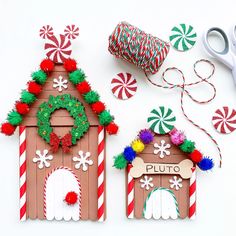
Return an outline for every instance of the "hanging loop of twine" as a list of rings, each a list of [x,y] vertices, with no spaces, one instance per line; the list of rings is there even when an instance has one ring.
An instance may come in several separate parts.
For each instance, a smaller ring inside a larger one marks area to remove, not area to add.
[[[194,63],[194,72],[199,79],[198,81],[191,83],[186,83],[186,80],[182,71],[176,67],[172,67],[168,68],[164,71],[162,75],[162,79],[164,83],[164,85],[157,84],[151,80],[146,72],[145,73],[146,76],[148,81],[153,85],[157,87],[167,89],[171,89],[180,88],[181,90],[180,103],[181,101],[181,109],[183,114],[186,119],[196,127],[205,133],[212,141],[216,146],[217,147],[220,159],[220,163],[219,165],[221,168],[222,162],[222,157],[221,150],[217,142],[208,131],[201,127],[197,124],[191,119],[188,116],[185,111],[183,103],[183,99],[185,94],[193,101],[196,103],[201,104],[206,104],[210,102],[215,98],[216,94],[216,89],[213,83],[212,83],[208,80],[214,75],[215,71],[215,67],[213,63],[208,60],[204,59],[200,59]],[[201,83],[205,83],[211,87],[213,92],[209,99],[203,100],[197,99],[193,97],[187,88],[190,88],[196,85],[203,84]],[[170,71],[176,71],[181,75],[182,83],[175,84],[168,81],[165,77],[166,73]],[[202,63],[207,63],[211,66],[212,70],[211,72],[208,76],[204,77],[202,76],[198,73],[196,68],[198,64],[204,62]]]

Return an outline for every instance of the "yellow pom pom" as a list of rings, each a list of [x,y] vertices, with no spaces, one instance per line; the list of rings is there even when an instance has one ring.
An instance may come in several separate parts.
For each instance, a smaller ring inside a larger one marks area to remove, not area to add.
[[[137,139],[138,140],[134,140],[131,145],[133,149],[136,153],[139,153],[143,151],[145,147],[145,146],[141,140]]]

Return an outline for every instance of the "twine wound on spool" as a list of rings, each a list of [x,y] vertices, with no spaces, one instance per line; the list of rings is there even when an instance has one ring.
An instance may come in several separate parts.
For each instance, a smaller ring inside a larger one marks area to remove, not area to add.
[[[143,70],[147,73],[155,74],[157,72],[164,61],[169,51],[170,47],[169,43],[166,42],[156,37],[146,33],[138,28],[126,22],[122,22],[117,25],[115,29],[109,38],[109,47],[108,49],[111,54],[115,56],[131,63],[135,65]]]

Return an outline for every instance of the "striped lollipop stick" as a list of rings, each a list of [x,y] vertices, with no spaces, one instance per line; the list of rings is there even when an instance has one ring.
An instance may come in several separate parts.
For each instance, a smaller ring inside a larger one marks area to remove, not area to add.
[[[20,168],[19,173],[20,175],[20,221],[25,221],[26,219],[26,131],[25,126],[21,126],[19,127],[20,145],[19,151],[20,157],[19,156]]]
[[[127,169],[128,174],[127,181],[128,181],[127,184],[127,217],[131,219],[135,218],[134,217],[134,179],[130,174],[130,170],[132,166],[132,164],[128,164]]]
[[[195,219],[196,215],[196,167],[193,167],[192,170],[192,175],[190,179],[189,194],[189,218],[191,219]]]
[[[103,126],[98,126],[98,210],[97,214],[98,220],[99,221],[101,222],[105,220],[105,150],[104,152],[105,144],[105,131]]]

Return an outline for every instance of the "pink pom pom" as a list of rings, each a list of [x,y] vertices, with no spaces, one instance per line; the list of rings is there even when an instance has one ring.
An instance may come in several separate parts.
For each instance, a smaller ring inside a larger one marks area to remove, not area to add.
[[[184,141],[186,138],[185,134],[181,131],[175,130],[176,131],[172,133],[170,137],[171,138],[171,142],[176,145],[181,145]]]

